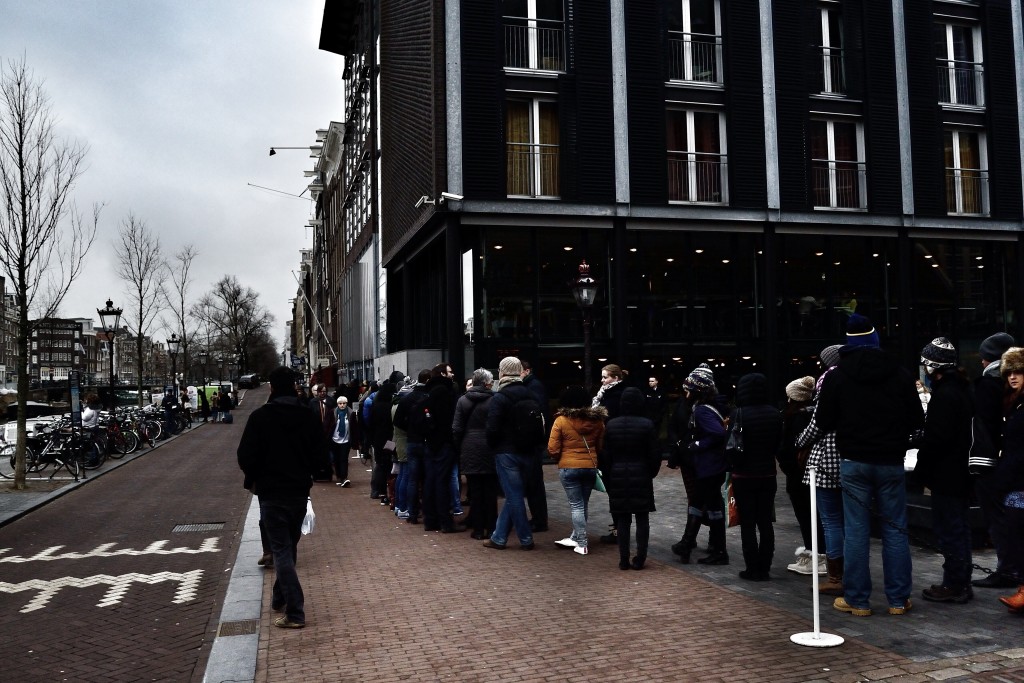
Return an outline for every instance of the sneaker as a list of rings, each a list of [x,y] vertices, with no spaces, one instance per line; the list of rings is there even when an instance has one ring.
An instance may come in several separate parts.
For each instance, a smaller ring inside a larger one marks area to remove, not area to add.
[[[971,599],[972,595],[969,587],[967,588],[956,589],[943,585],[933,585],[922,591],[922,597],[928,601],[937,602],[945,602],[959,604],[965,604]]]
[[[844,597],[837,597],[833,603],[833,608],[839,611],[849,613],[855,616],[865,617],[873,615],[870,607],[862,608],[855,607],[847,603]],[[890,614],[891,612],[892,608],[890,608]]]
[[[888,606],[888,613],[891,615],[903,615],[910,611],[912,607],[911,599],[907,598],[902,605],[896,606]]]
[[[396,517],[400,519],[409,519],[410,515],[409,511],[396,510]]]
[[[459,508],[452,511],[452,515],[456,516],[460,516],[464,514],[464,510],[460,508]]]
[[[348,478],[341,483],[340,482],[340,486],[343,488],[348,488],[351,486],[351,482]]]
[[[571,538],[568,537],[554,542],[555,544],[566,548],[578,548],[578,543]]]
[[[489,539],[485,540],[482,544],[484,548],[490,548],[498,550],[502,550],[506,549],[506,545],[498,544]]]
[[[574,552],[581,555],[588,555],[588,546],[578,546],[578,545],[572,549]]]
[[[787,570],[805,575],[809,575],[813,574],[811,553],[800,547],[797,552],[795,561],[787,566]],[[818,573],[822,573],[820,569]],[[822,556],[821,560],[825,559]]]
[[[273,623],[277,627],[287,629],[302,629],[306,625],[302,622],[297,622],[290,620],[287,616],[276,619]]]

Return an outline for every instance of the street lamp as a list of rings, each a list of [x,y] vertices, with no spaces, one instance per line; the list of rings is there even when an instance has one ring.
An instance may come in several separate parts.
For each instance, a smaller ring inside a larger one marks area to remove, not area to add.
[[[584,259],[578,267],[578,275],[576,279],[570,281],[569,285],[577,304],[581,311],[583,319],[584,337],[584,385],[589,392],[592,387],[591,360],[591,318],[590,313],[598,291],[598,284],[595,279],[590,276],[590,267]]]
[[[207,376],[206,373],[206,367],[208,356],[208,352],[204,350],[200,351],[198,355],[201,363],[202,369],[202,384],[205,389]]]
[[[177,398],[177,386],[176,363],[176,359],[179,351],[180,341],[175,332],[170,339],[166,341],[168,352],[172,360],[172,388],[174,397]]]
[[[100,325],[108,337],[110,363],[108,380],[110,385],[110,405],[112,409],[116,402],[114,394],[115,377],[114,372],[114,342],[121,315],[124,311],[120,308],[115,308],[111,299],[107,299],[105,309],[96,309],[100,319]]]

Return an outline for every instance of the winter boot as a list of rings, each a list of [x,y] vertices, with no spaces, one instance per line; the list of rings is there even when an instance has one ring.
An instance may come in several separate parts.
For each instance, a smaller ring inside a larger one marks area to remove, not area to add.
[[[844,558],[840,557],[835,559],[826,558],[827,574],[827,580],[819,584],[819,594],[840,597],[844,595],[843,590]]]
[[[725,535],[725,519],[711,519],[710,540],[709,545],[711,549],[708,555],[698,560],[698,564],[711,565],[729,565],[729,557],[726,550]]]
[[[690,564],[691,551],[697,546],[696,537],[701,525],[701,517],[698,515],[688,515],[687,521],[683,536],[679,542],[671,547],[672,552],[680,556],[680,562],[684,564]]]
[[[999,600],[1008,607],[1011,612],[1016,613],[1024,612],[1024,585],[1020,585],[1016,594],[1011,596],[1004,597],[1000,597]]]

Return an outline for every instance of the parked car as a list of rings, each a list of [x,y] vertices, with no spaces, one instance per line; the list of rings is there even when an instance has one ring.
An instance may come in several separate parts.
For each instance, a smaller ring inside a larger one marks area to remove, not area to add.
[[[241,376],[238,380],[237,384],[239,388],[258,388],[261,383],[261,377],[257,374],[254,373]]]

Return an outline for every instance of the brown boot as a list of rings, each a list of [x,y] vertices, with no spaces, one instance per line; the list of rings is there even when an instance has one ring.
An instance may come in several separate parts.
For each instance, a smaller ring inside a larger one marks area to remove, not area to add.
[[[1015,613],[1024,612],[1024,585],[1020,585],[1016,594],[1006,597],[1000,597],[999,600],[1008,607],[1011,612]]]
[[[832,559],[826,558],[827,572],[827,581],[819,583],[819,594],[833,596],[844,596],[843,589],[844,559],[841,557],[836,559]]]

